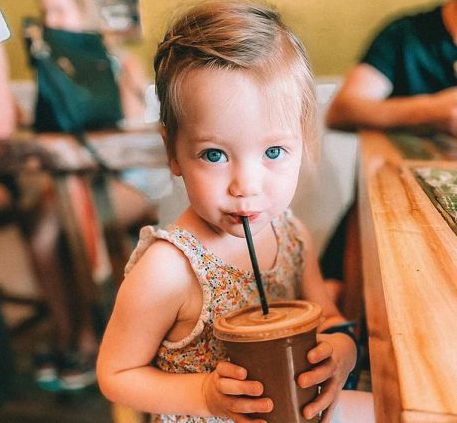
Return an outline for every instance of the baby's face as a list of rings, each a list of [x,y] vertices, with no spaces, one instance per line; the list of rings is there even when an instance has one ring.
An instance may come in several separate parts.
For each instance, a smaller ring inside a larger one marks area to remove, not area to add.
[[[191,206],[199,217],[206,221],[215,231],[227,233],[240,237],[244,236],[240,216],[249,215],[251,229],[254,234],[262,229],[277,215],[287,208],[295,192],[302,154],[302,134],[298,117],[295,126],[290,123],[291,119],[284,119],[284,110],[278,103],[269,104],[257,83],[242,71],[212,70],[202,69],[192,71],[184,81],[181,92],[181,103],[183,114],[179,120],[179,127],[176,138],[176,157],[171,162],[172,172],[182,176],[187,189]]]

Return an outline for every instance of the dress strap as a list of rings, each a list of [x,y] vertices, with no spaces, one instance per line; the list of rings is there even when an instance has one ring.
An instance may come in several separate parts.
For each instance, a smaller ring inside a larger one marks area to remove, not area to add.
[[[134,266],[140,259],[149,247],[158,239],[168,241],[181,251],[187,258],[202,289],[203,299],[202,309],[197,323],[191,333],[183,339],[177,342],[164,341],[164,345],[170,348],[181,348],[189,343],[203,331],[205,323],[209,321],[211,315],[212,291],[207,276],[208,267],[211,266],[210,261],[204,252],[206,251],[200,242],[191,234],[187,231],[176,227],[170,227],[166,229],[157,229],[152,226],[146,226],[141,229],[138,243],[125,267],[125,274],[129,273]]]
[[[305,233],[305,228],[303,224],[295,215],[291,209],[287,209],[283,214],[273,221],[273,226],[276,228],[280,228],[277,231],[279,243],[283,248],[290,249],[298,243],[299,245],[298,249],[301,253],[297,254],[291,254],[291,251],[287,251],[285,255],[282,253],[282,257],[291,262],[291,265],[295,268],[299,268],[303,271],[306,264],[306,255],[308,247],[307,236]]]

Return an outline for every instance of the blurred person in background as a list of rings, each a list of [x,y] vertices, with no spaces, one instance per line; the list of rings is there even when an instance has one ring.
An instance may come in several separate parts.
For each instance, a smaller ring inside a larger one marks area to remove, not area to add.
[[[123,49],[118,35],[109,31],[105,33],[99,9],[96,0],[39,0],[43,23],[49,28],[74,32],[100,32],[104,34],[105,43],[111,56],[113,70],[118,83],[123,116],[122,126],[126,129],[140,128],[145,126],[145,112],[146,108],[145,93],[150,82],[145,72],[143,63],[137,56]],[[119,224],[123,227],[127,228],[143,220],[147,222],[156,219],[150,203],[141,195],[119,181],[114,180],[111,184],[111,190],[110,194]],[[127,174],[136,170],[127,170]]]
[[[329,128],[338,130],[353,131],[360,129],[371,129],[386,130],[396,128],[406,128],[424,131],[442,131],[457,137],[457,0],[453,0],[429,10],[397,18],[385,25],[375,36],[356,66],[349,72],[331,103],[326,116],[326,123]],[[345,278],[345,267],[349,262],[347,258],[353,257],[356,220],[355,207],[351,206],[349,210],[343,217],[324,251],[321,261],[321,266],[325,277],[336,281],[332,286],[335,296],[342,295],[342,285],[337,282]]]
[[[424,127],[457,135],[457,40],[457,1],[454,0],[428,11],[398,18],[384,27],[374,39],[358,64],[348,74],[341,88],[330,105],[326,119],[327,125],[332,129],[354,130],[360,128],[373,128],[382,130],[401,127]]]
[[[9,72],[8,65],[4,49],[2,44],[0,44],[0,103],[2,106],[2,113],[0,113],[0,142],[9,138],[14,131],[17,117],[17,110],[13,96],[10,90],[9,81]],[[2,359],[0,363],[0,404],[6,399],[11,389],[11,381],[13,377],[13,371],[14,367],[7,329],[0,308],[0,355]],[[11,179],[4,175],[0,175],[0,225],[4,224],[4,217],[7,217],[11,208],[12,201],[11,184]]]
[[[44,175],[43,179],[36,183],[40,191],[39,198],[27,212],[21,214],[21,224],[29,245],[31,256],[38,282],[51,314],[53,329],[49,345],[40,346],[35,356],[36,381],[42,388],[53,391],[82,389],[95,383],[94,365],[98,347],[97,324],[94,320],[93,306],[78,292],[68,265],[68,253],[63,246],[61,229],[52,177]],[[148,82],[138,59],[122,50],[116,43],[112,42],[113,64],[119,87],[124,118],[124,127],[129,128],[143,126],[145,106],[143,94]],[[41,8],[43,23],[50,28],[76,32],[97,31],[100,27],[100,20],[95,0],[39,0]],[[155,210],[144,196],[115,179],[110,184],[110,196],[119,225],[124,229],[136,224],[155,223]],[[0,119],[5,120],[5,126],[0,129],[6,137],[14,131],[17,123],[14,111],[9,112],[8,107],[2,98],[2,114]],[[71,185],[73,194],[83,201],[84,189],[78,189],[76,183]],[[2,97],[3,93],[10,98],[10,90],[1,89]],[[86,222],[85,226],[95,227],[96,222]],[[7,189],[7,195],[11,197],[11,189]],[[0,189],[0,202],[2,193]]]
[[[39,0],[41,10],[44,23],[49,28],[75,32],[82,32],[86,31],[101,32],[104,36],[105,44],[111,55],[113,69],[118,82],[124,118],[123,124],[127,129],[144,126],[145,102],[145,92],[151,81],[147,77],[144,66],[139,57],[122,47],[122,35],[117,34],[105,25],[100,12],[100,8],[96,0]]]
[[[70,376],[68,388],[94,383],[93,362],[98,346],[98,342],[88,313],[79,315],[76,331],[74,317],[70,310],[79,308],[80,304],[75,303],[72,292],[66,292],[71,276],[63,267],[64,258],[60,249],[60,232],[59,221],[53,195],[52,181],[41,178],[33,187],[21,186],[14,175],[3,174],[0,180],[0,224],[18,223],[27,241],[27,247],[39,287],[48,306],[52,319],[53,346],[44,348],[40,346],[35,358],[37,380],[45,388],[51,390],[57,389],[59,369],[63,376]],[[0,140],[8,141],[20,124],[20,113],[10,88],[7,58],[2,45],[0,45],[0,102],[2,106],[0,117]],[[21,207],[22,200],[29,195],[35,197],[37,186],[39,186],[39,194],[30,206],[25,209]],[[75,351],[90,358],[84,358],[85,364],[75,358]]]
[[[15,130],[19,118],[19,114],[17,106],[9,85],[9,69],[6,54],[3,45],[0,43],[0,102],[2,110],[0,114],[0,141],[8,140]],[[0,213],[2,222],[5,214],[9,213],[12,199],[11,196],[14,183],[10,177],[6,175],[2,175],[0,182]]]
[[[18,119],[18,110],[12,93],[9,84],[9,70],[5,51],[3,45],[0,43],[0,87],[2,111],[0,114],[0,140],[4,140],[9,138],[16,128],[16,123]]]

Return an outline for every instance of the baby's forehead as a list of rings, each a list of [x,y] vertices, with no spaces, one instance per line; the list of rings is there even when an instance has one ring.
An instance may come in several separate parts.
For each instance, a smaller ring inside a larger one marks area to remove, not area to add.
[[[181,99],[178,105],[177,116],[178,122],[191,116],[202,109],[209,113],[216,112],[220,114],[232,112],[233,106],[248,113],[259,113],[259,109],[264,112],[264,116],[274,121],[280,118],[287,126],[300,124],[302,119],[301,112],[302,97],[298,86],[292,78],[275,75],[270,76],[256,73],[255,71],[242,69],[213,69],[202,68],[190,70],[182,79],[177,97]]]

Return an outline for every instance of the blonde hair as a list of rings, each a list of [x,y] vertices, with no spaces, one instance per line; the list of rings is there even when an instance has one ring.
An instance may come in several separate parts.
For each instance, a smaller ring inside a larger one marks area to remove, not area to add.
[[[242,2],[229,0],[202,3],[192,8],[172,25],[159,45],[154,60],[157,94],[160,101],[160,119],[167,131],[167,151],[170,158],[175,155],[175,139],[181,114],[180,95],[181,83],[190,70],[205,68],[215,69],[244,70],[258,80],[272,100],[282,102],[285,118],[290,119],[290,102],[291,98],[297,112],[293,118],[299,118],[305,147],[305,156],[311,164],[318,155],[315,118],[316,114],[316,104],[313,77],[304,47],[298,39],[283,23],[278,13],[268,7],[247,1]]]

